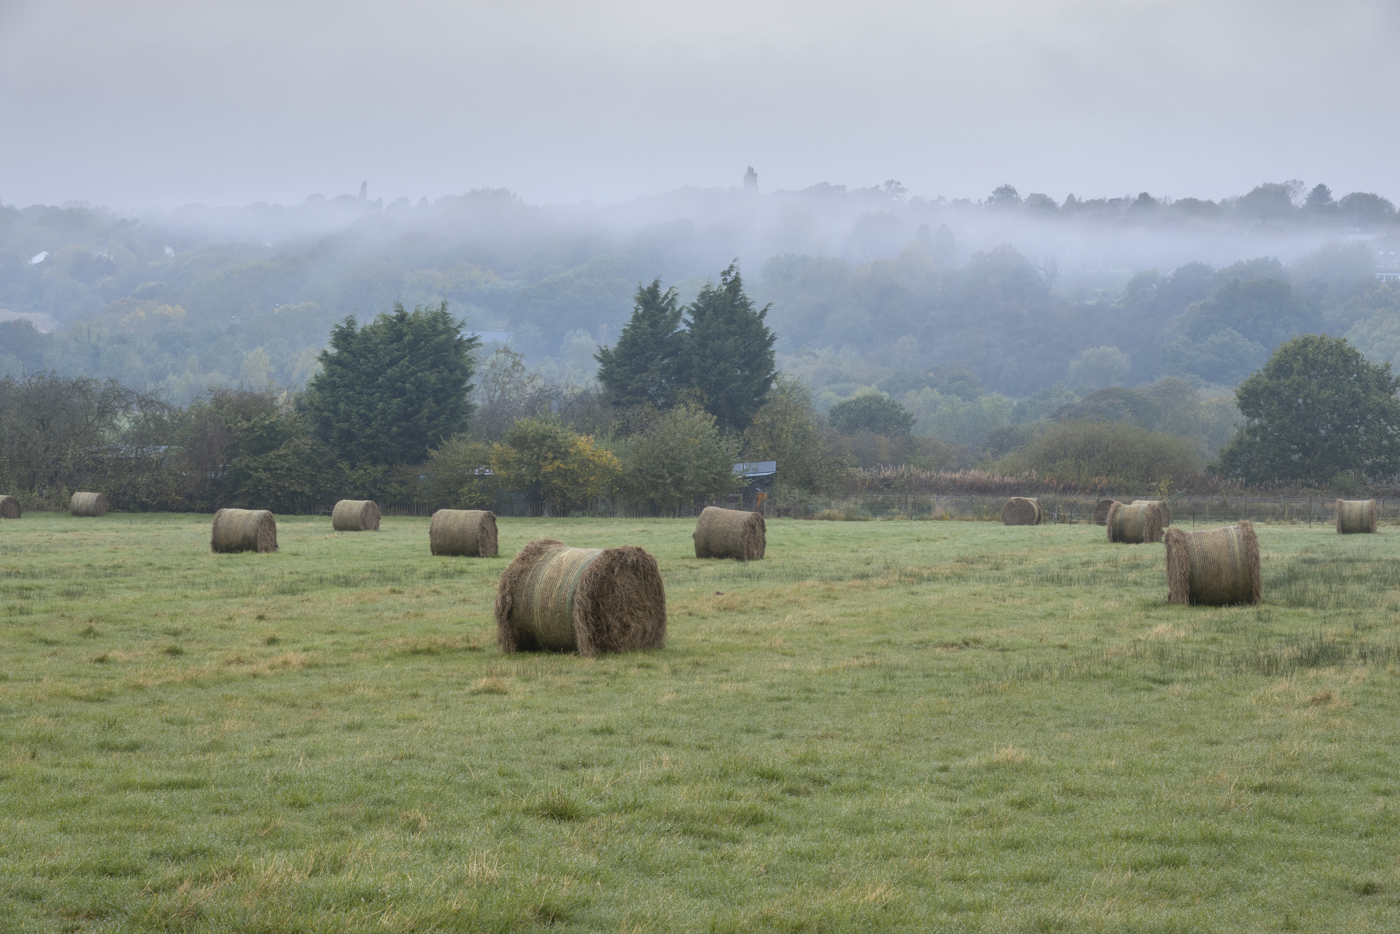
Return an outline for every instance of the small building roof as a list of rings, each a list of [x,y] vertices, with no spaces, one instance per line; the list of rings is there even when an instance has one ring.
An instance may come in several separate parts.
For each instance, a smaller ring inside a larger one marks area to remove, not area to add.
[[[733,464],[733,472],[748,478],[771,476],[776,474],[777,466],[776,461],[764,461],[762,462],[742,462]]]

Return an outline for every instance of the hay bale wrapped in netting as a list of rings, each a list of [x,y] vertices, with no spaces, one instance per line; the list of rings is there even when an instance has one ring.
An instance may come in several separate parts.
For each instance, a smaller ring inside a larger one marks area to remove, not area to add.
[[[22,511],[19,502],[15,497],[7,495],[0,495],[0,518],[7,519],[16,519],[21,517]]]
[[[259,553],[270,553],[278,550],[276,525],[273,515],[268,510],[251,510],[223,508],[214,515],[211,539],[211,550],[216,553],[229,553],[247,551],[255,551]]]
[[[1242,519],[1238,524],[1213,530],[1191,531],[1171,527],[1165,532],[1169,602],[1189,605],[1223,605],[1261,602],[1262,596],[1260,561],[1257,537],[1250,522]]]
[[[106,514],[108,507],[105,495],[101,493],[85,492],[75,492],[72,496],[70,502],[70,511],[73,516],[84,517],[101,517]]]
[[[1377,502],[1373,499],[1361,501],[1349,501],[1338,499],[1336,503],[1336,530],[1338,534],[1373,533],[1377,532],[1378,516]]]
[[[1112,499],[1101,499],[1096,505],[1093,515],[1093,522],[1101,526],[1106,525],[1110,508],[1118,502]]]
[[[381,517],[379,509],[373,501],[340,500],[336,503],[333,510],[332,521],[334,531],[378,531]]]
[[[664,643],[666,627],[665,590],[656,560],[642,548],[578,549],[544,538],[527,544],[502,575],[498,586],[496,612],[499,646],[504,653],[525,650],[577,651],[586,656],[640,649],[660,648]]]
[[[1171,525],[1171,517],[1169,507],[1165,501],[1147,500],[1134,500],[1131,505],[1136,505],[1146,503],[1156,503],[1160,508],[1162,520],[1162,524],[1164,528]]]
[[[1036,525],[1040,523],[1042,514],[1038,499],[1031,498],[1013,497],[1004,505],[1001,515],[1001,520],[1004,525]]]
[[[1162,507],[1160,503],[1148,501],[1137,501],[1130,504],[1114,503],[1110,510],[1107,522],[1107,536],[1110,543],[1138,544],[1159,542],[1163,540]]]
[[[481,557],[495,557],[498,553],[496,516],[491,511],[440,509],[433,514],[430,524],[430,546],[432,555],[451,555]]]
[[[709,506],[705,508],[699,516],[693,538],[696,558],[732,558],[745,561],[763,559],[766,547],[766,528],[764,519],[760,513]]]

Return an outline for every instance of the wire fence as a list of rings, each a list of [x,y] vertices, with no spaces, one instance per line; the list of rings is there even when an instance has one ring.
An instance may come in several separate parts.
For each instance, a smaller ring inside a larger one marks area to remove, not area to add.
[[[933,520],[998,521],[1007,495],[959,495],[872,493],[856,496],[796,501],[770,498],[760,504],[752,498],[727,497],[659,508],[650,504],[600,499],[566,513],[535,507],[518,497],[499,497],[492,510],[500,517],[579,517],[632,519],[655,518],[692,518],[710,504],[739,509],[760,509],[766,517],[817,520]],[[1335,496],[1235,496],[1180,496],[1167,498],[1173,524],[1184,526],[1216,526],[1245,519],[1263,523],[1330,524],[1335,521]],[[1098,497],[1058,495],[1038,495],[1045,523],[1062,524],[1092,523]],[[378,502],[382,516],[428,517],[440,507],[435,504]],[[1400,523],[1400,497],[1377,498],[1379,520]],[[1139,496],[1115,497],[1121,501],[1159,498],[1146,492]],[[333,503],[321,506],[321,515],[330,515]]]

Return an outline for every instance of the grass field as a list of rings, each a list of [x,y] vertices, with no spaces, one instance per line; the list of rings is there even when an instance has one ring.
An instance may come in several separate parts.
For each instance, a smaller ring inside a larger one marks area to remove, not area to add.
[[[372,931],[1114,931],[1400,931],[1400,531],[1340,538],[1324,527],[1260,526],[1265,605],[1211,610],[1167,605],[1162,546],[1109,546],[1095,525],[1013,528],[969,522],[770,522],[768,560],[748,565],[691,558],[689,520],[501,520],[501,559],[432,558],[425,519],[385,519],[382,533],[332,534],[328,518],[283,518],[277,555],[209,555],[207,516],[111,515],[98,521],[35,513],[0,528],[0,930]],[[498,653],[491,612],[496,578],[526,540],[544,535],[582,546],[638,543],[659,557],[670,601],[669,640],[663,651],[602,659]]]

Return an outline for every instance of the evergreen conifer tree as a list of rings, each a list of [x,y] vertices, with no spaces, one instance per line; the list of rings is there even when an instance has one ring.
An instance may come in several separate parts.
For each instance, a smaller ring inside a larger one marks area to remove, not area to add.
[[[675,288],[662,292],[659,277],[650,284],[637,289],[633,314],[621,333],[615,347],[601,347],[594,357],[599,363],[598,378],[612,404],[619,406],[650,405],[662,409],[671,405],[676,387],[678,357],[682,335],[678,330],[682,317]]]
[[[386,465],[423,463],[429,449],[465,430],[474,406],[469,402],[474,365],[471,354],[480,339],[461,335],[463,324],[453,319],[444,303],[407,312],[400,303],[360,329],[353,314],[332,329],[329,349],[320,352],[321,371],[307,385],[306,404],[316,433],[343,460],[351,464]]]
[[[707,285],[688,309],[689,317],[682,345],[680,372],[686,388],[696,391],[697,399],[722,428],[743,432],[767,397],[775,378],[775,336],[765,323],[768,306],[757,310],[744,291],[736,261],[721,273],[719,285]]]

